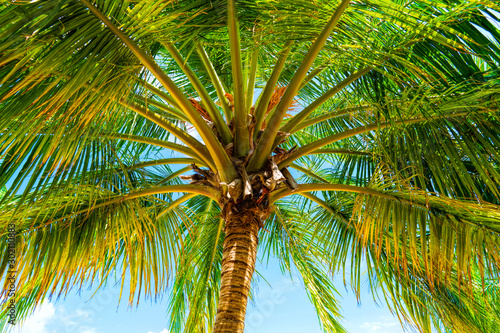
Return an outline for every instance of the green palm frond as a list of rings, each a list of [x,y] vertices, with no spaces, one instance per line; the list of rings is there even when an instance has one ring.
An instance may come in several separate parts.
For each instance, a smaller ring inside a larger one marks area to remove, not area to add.
[[[170,308],[171,318],[170,329],[174,332],[192,331],[205,332],[210,332],[213,326],[213,320],[215,315],[220,285],[220,274],[222,255],[222,243],[224,238],[223,221],[219,216],[220,212],[215,202],[203,197],[198,197],[192,199],[184,204],[183,208],[191,223],[183,228],[186,238],[178,260],[178,266],[171,296]]]
[[[92,186],[77,186],[57,193],[24,207],[16,201],[3,206],[2,224],[9,222],[16,224],[16,250],[20,260],[16,266],[19,287],[16,297],[20,320],[27,314],[30,308],[40,303],[43,299],[52,295],[65,295],[74,287],[88,282],[100,288],[119,271],[122,277],[128,272],[130,279],[129,302],[144,295],[157,295],[164,291],[175,264],[179,249],[178,237],[183,217],[182,212],[173,211],[156,220],[158,205],[170,200],[164,196],[118,201],[103,205],[113,193],[103,188],[99,190]],[[5,274],[8,247],[6,243],[2,244],[2,274]]]
[[[451,273],[448,279],[433,281],[431,285],[427,276],[421,273],[425,270],[421,262],[413,262],[408,268],[409,274],[397,274],[398,267],[389,258],[384,260],[367,259],[368,265],[368,276],[373,292],[377,293],[381,290],[390,307],[403,321],[412,323],[413,327],[423,332],[447,332],[451,331],[490,332],[496,332],[496,324],[500,309],[498,307],[498,285],[493,281],[497,279],[488,279],[482,282],[477,266],[471,276],[475,281],[471,290],[467,291],[460,287],[459,279],[456,272]]]
[[[169,304],[172,332],[212,332],[219,321],[221,280],[230,265],[221,265],[227,235],[236,230],[249,239],[234,241],[236,247],[255,249],[257,236],[260,257],[277,256],[284,274],[298,271],[325,332],[342,332],[338,294],[330,275],[344,270],[344,279],[359,297],[364,267],[367,263],[366,281],[400,319],[421,332],[493,332],[500,309],[498,303],[500,209],[500,124],[499,120],[500,6],[492,0],[403,1],[395,0],[341,1],[155,0],[43,0],[0,2],[0,278],[8,271],[8,224],[16,224],[19,318],[24,318],[45,299],[67,294],[72,288],[90,284],[97,290],[111,279],[123,283],[130,276],[129,304],[165,293],[168,282],[174,282]],[[5,314],[8,298],[2,293],[1,310]],[[245,274],[246,289],[254,288]],[[1,329],[8,324],[2,315]]]
[[[300,215],[298,207],[276,205],[273,213],[265,227],[270,228],[269,235],[264,234],[262,240],[267,250],[279,259],[282,271],[291,273],[295,267],[302,279],[310,300],[316,309],[322,328],[327,332],[346,332],[340,323],[341,317],[339,303],[336,298],[339,294],[329,277],[327,269],[319,262],[324,255],[321,250],[315,247],[314,236],[307,230],[312,226],[305,223],[296,215]]]
[[[325,193],[326,199],[307,197],[317,204],[315,208],[300,216],[301,220],[307,220],[310,226],[305,232],[313,240],[314,248],[317,253],[323,253],[322,260],[329,265],[330,271],[344,270],[344,283],[349,283],[358,296],[362,285],[367,280],[374,295],[382,293],[383,299],[402,321],[424,332],[431,332],[431,328],[445,332],[450,328],[460,331],[470,330],[480,332],[494,332],[495,320],[498,310],[498,288],[491,276],[497,274],[492,271],[483,278],[478,266],[474,266],[469,276],[472,280],[468,289],[461,280],[463,276],[454,268],[444,277],[439,276],[431,277],[426,274],[429,266],[422,257],[422,244],[418,240],[412,247],[404,243],[405,237],[397,238],[394,229],[386,231],[382,237],[366,243],[362,241],[364,236],[349,215],[356,202],[355,196],[332,192]],[[399,248],[399,258],[395,259],[394,252],[395,243]],[[362,272],[362,261],[366,261],[367,273]],[[300,208],[309,201],[298,200]],[[416,258],[412,250],[420,253]]]
[[[443,279],[455,269],[460,282],[466,287],[475,281],[470,280],[472,267],[486,264],[486,269],[494,273],[498,271],[497,255],[500,212],[495,205],[484,202],[478,203],[472,200],[459,200],[430,194],[389,178],[388,181],[393,183],[383,193],[390,193],[395,199],[370,196],[362,196],[358,198],[353,211],[359,233],[364,244],[372,244],[378,250],[384,248],[387,256],[392,258],[399,264],[399,256],[408,252],[414,260],[418,258],[424,261],[429,279]],[[401,248],[398,239],[406,239]],[[421,253],[416,252],[417,247],[421,247]],[[385,188],[381,183],[379,189]],[[404,262],[399,265],[404,268]],[[393,246],[389,245],[389,239]]]

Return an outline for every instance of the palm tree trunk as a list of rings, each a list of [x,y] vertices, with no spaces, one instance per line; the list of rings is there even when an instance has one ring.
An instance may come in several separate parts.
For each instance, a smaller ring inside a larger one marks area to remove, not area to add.
[[[221,275],[221,285],[219,301],[213,333],[243,333],[247,302],[252,276],[254,271],[257,251],[258,240],[259,220],[255,218],[254,214],[250,212],[244,212],[226,219],[225,234],[226,232],[223,248],[223,253]]]

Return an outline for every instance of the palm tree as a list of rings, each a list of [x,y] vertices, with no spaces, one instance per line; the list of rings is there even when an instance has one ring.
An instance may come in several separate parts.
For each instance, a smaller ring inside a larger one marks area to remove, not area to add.
[[[325,331],[343,333],[332,275],[341,270],[357,295],[364,281],[385,300],[402,322],[422,332],[495,332],[499,317],[500,215],[499,20],[499,4],[487,0],[385,1],[287,1],[46,0],[42,1],[3,1],[0,5],[0,188],[7,187],[0,198],[1,277],[15,271],[17,282],[15,300],[19,320],[48,297],[65,294],[72,288],[90,282],[98,289],[109,281],[130,276],[129,302],[164,293],[171,280],[171,332],[243,332],[246,307],[257,255],[277,257],[284,272],[297,268]],[[15,224],[16,263],[9,267],[8,224]],[[11,297],[2,292],[2,326],[6,328]]]

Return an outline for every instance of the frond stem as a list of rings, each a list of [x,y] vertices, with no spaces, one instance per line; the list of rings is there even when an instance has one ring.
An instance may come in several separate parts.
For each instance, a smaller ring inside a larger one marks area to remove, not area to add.
[[[251,62],[249,72],[250,70],[249,75],[246,94],[246,100],[245,104],[248,108],[249,107],[253,105],[254,89],[256,79],[258,63],[258,59],[260,50],[260,45],[255,45],[254,50],[251,56]]]
[[[215,125],[219,132],[225,145],[229,144],[233,140],[232,135],[228,127],[208,92],[190,66],[183,57],[175,46],[171,43],[165,43],[164,45],[198,93]]]
[[[188,118],[180,111],[174,108],[164,104],[154,99],[150,98],[146,98],[137,95],[133,97],[147,105],[148,104],[152,105],[163,111],[164,111],[174,116],[175,116],[175,118],[179,119],[179,118],[186,122],[189,122],[189,118]]]
[[[329,90],[297,114],[292,117],[280,130],[284,132],[291,133],[295,127],[299,125],[302,120],[303,120],[315,110],[329,99],[335,95],[347,86],[373,69],[369,66],[350,75],[334,87]]]
[[[324,70],[328,67],[328,62],[327,62],[315,68],[311,71],[309,73],[304,79],[299,88],[299,92],[300,91],[311,81]]]
[[[222,180],[226,182],[230,182],[239,175],[224,149],[215,134],[183,93],[150,56],[145,53],[131,38],[126,35],[90,2],[87,0],[80,0],[83,4],[121,40],[122,40],[140,61],[158,80],[162,85],[172,96],[182,111],[184,111],[202,138],[213,159]]]
[[[170,193],[189,193],[206,196],[217,201],[222,193],[214,188],[203,185],[183,184],[181,185],[175,185],[161,186],[150,188],[127,194],[102,202],[91,207],[74,212],[69,215],[60,218],[50,222],[56,222],[75,215],[85,213],[93,210],[99,208],[111,205],[116,203],[152,195]]]
[[[194,164],[198,166],[207,166],[204,162],[191,158],[168,158],[164,159],[161,159],[144,162],[138,163],[127,167],[128,170],[132,170],[137,169],[144,168],[152,166],[170,164]]]
[[[192,170],[193,169],[189,166],[180,169],[172,173],[157,183],[156,186],[158,186],[162,185],[170,180],[175,178],[182,174]]]
[[[357,135],[379,129],[384,129],[391,126],[403,125],[445,118],[459,117],[468,115],[471,112],[457,112],[459,113],[438,116],[434,118],[422,118],[408,119],[394,122],[376,123],[355,128],[329,136],[301,147],[278,165],[281,169],[297,159],[305,155],[311,154],[313,152],[326,145]],[[492,112],[489,110],[487,111],[481,111],[476,113]]]
[[[254,114],[256,122],[255,127],[254,136],[253,140],[257,140],[257,136],[264,120],[266,115],[267,110],[275,88],[293,44],[293,41],[287,41],[279,55],[278,59],[274,67],[270,77],[266,84],[266,85],[260,96],[255,109]]]
[[[202,160],[193,150],[186,146],[181,145],[173,142],[152,138],[135,135],[118,133],[108,133],[98,135],[103,138],[112,139],[118,139],[130,141],[138,142],[165,148],[182,153],[193,158],[197,160]]]
[[[229,36],[229,43],[230,49],[233,84],[234,110],[234,140],[235,156],[238,157],[246,155],[250,149],[248,125],[248,113],[246,109],[245,103],[244,86],[242,68],[241,51],[239,25],[237,15],[236,0],[227,0],[227,6],[228,18],[227,20]]]
[[[176,102],[173,97],[164,92],[156,87],[146,82],[143,86],[151,92],[162,98],[162,99],[166,101],[171,105],[176,108],[179,108],[178,104]]]
[[[209,149],[200,142],[183,130],[159,116],[152,112],[144,108],[137,104],[129,103],[122,100],[121,104],[129,108],[147,119],[148,119],[159,125],[184,143],[201,157],[210,167],[215,169],[215,166],[210,156]]]
[[[323,191],[337,191],[358,193],[365,194],[382,197],[389,199],[396,200],[400,200],[393,196],[380,191],[375,190],[367,187],[362,187],[350,185],[338,184],[334,184],[324,183],[322,184],[300,184],[297,189],[293,190],[286,187],[280,189],[271,193],[269,199],[271,204],[282,198],[295,194],[300,194],[304,192]]]
[[[289,166],[313,178],[322,182],[328,183],[328,181],[311,171],[306,168],[303,167],[294,163],[293,163]]]
[[[327,202],[319,198],[311,193],[307,192],[302,192],[298,194],[314,202],[326,210],[334,214],[337,214]]]
[[[184,195],[170,203],[170,205],[165,209],[159,213],[156,217],[156,219],[159,219],[173,209],[177,207],[181,204],[194,197],[198,195],[199,194],[193,193],[189,193]]]
[[[233,118],[233,113],[228,104],[225,95],[225,91],[222,83],[217,73],[204,48],[202,43],[196,43],[196,50],[198,55],[202,61],[203,66],[210,77],[212,83],[216,90],[219,101],[224,112],[226,118],[226,122],[229,124]]]
[[[329,21],[310,48],[299,67],[292,78],[282,98],[268,124],[258,143],[254,153],[250,159],[248,169],[251,172],[256,171],[263,167],[274,146],[275,139],[281,125],[283,119],[298,91],[311,66],[333,30],[337,24],[342,14],[349,4],[350,0],[342,0]]]
[[[353,112],[369,108],[369,106],[361,106],[359,107],[355,107],[345,108],[331,112],[325,113],[301,122],[296,126],[288,133],[292,134],[297,132],[303,129],[318,123],[331,119],[349,114]]]

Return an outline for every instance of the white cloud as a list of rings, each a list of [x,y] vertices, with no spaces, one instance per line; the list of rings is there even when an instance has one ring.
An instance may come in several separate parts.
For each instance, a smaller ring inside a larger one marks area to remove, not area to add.
[[[88,329],[85,329],[80,331],[80,333],[98,333],[98,331],[92,328]]]
[[[166,328],[164,329],[160,332],[157,333],[169,333],[169,332]],[[150,332],[146,332],[149,333],[155,333],[157,332],[148,331]]]
[[[92,316],[91,312],[80,309],[76,309],[75,313],[74,314],[75,317],[84,318],[88,318]]]
[[[51,331],[46,327],[55,319],[56,315],[55,307],[51,303],[47,302],[43,302],[35,312],[30,316],[22,323],[16,324],[21,326],[14,330],[14,333],[52,333],[56,331]]]
[[[382,322],[379,321],[375,322],[366,322],[364,323],[359,327],[369,332],[375,332],[383,328],[393,327],[397,325],[397,323],[393,321],[389,322]]]
[[[18,324],[19,326],[11,333],[54,333],[58,332],[91,333],[99,333],[95,328],[87,326],[88,322],[92,320],[92,313],[81,309],[77,309],[70,313],[66,312],[63,306],[59,306],[55,307],[52,303],[44,302],[38,308],[38,309],[23,322]]]

